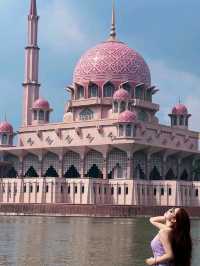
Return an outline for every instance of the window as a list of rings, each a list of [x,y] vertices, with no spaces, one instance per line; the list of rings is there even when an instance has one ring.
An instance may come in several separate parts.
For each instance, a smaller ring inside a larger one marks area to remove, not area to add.
[[[195,196],[198,197],[199,193],[198,194],[198,189],[196,189],[195,192]]]
[[[142,99],[143,97],[143,90],[142,86],[137,86],[135,89],[135,98]]]
[[[46,111],[45,118],[46,122],[49,122],[49,111]]]
[[[101,187],[99,185],[99,194],[101,194]]]
[[[123,125],[119,125],[119,137],[123,136]]]
[[[93,190],[94,194],[96,194],[96,189],[94,185]]]
[[[26,193],[26,185],[24,185],[23,190],[24,193]]]
[[[146,112],[142,110],[143,111],[140,111],[138,115],[138,119],[141,121],[145,121],[143,122],[148,121],[148,116]]]
[[[120,113],[125,111],[126,109],[126,102],[123,102],[123,100],[120,104]]]
[[[172,117],[172,125],[176,126],[177,124],[177,117],[175,116],[176,117]]]
[[[33,187],[34,186],[30,185],[30,193],[34,192],[33,191]]]
[[[188,126],[188,117],[186,117],[185,121],[185,125]]]
[[[75,186],[74,189],[74,193],[77,194],[77,186]]]
[[[82,186],[82,190],[81,188],[82,191],[82,194],[84,194],[84,186]]]
[[[157,192],[155,187],[154,190],[154,196],[156,196],[156,192]]]
[[[61,194],[62,194],[64,190],[62,184],[60,188]]]
[[[34,110],[34,120],[37,120],[37,112],[38,111]]]
[[[83,86],[78,86],[77,89],[77,99],[85,98],[84,97],[84,90]]]
[[[126,187],[125,190],[125,194],[128,195],[128,187]]]
[[[114,187],[111,187],[111,195],[115,194],[114,193]]]
[[[118,187],[118,194],[121,195],[121,187]]]
[[[67,188],[68,194],[70,194],[70,189],[71,191],[70,186],[68,186],[68,190]]]
[[[115,101],[113,106],[114,108],[114,113],[117,113],[118,111],[118,103],[116,102]]]
[[[123,89],[125,89],[129,94],[131,90],[131,87],[129,83],[128,82],[122,85]]]
[[[127,126],[126,124],[126,136],[130,137],[131,135],[132,137],[132,125],[128,124]]]
[[[49,191],[49,187],[50,186],[46,185],[46,193],[50,192]]]
[[[84,110],[80,112],[80,120],[92,120],[93,118],[93,112],[88,108],[84,109]]]
[[[39,191],[39,185],[37,185],[36,190],[37,194]]]
[[[170,187],[168,190],[168,195],[172,196],[170,195],[172,195],[172,191]]]
[[[107,192],[107,190],[105,186],[104,188],[104,194],[108,193]]]
[[[7,144],[8,140],[8,138],[7,134],[3,134],[2,137],[2,144]]]
[[[152,101],[152,95],[150,90],[147,90],[146,95],[146,100],[148,101]]]
[[[184,116],[181,115],[180,118],[180,125],[184,125]]]
[[[42,121],[44,120],[44,111],[43,110],[39,110],[39,120]]]
[[[112,97],[114,92],[114,85],[111,83],[109,82],[105,84],[103,89],[104,93],[104,97]]]
[[[90,84],[88,90],[88,95],[89,99],[91,97],[97,97],[98,95],[98,86],[95,84]]]
[[[164,193],[164,188],[161,188],[161,194],[163,197]]]

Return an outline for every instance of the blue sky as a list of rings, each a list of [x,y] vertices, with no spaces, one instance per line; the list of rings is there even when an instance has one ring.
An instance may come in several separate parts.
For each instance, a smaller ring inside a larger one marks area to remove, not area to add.
[[[151,69],[152,81],[160,90],[153,100],[161,105],[159,115],[161,123],[169,123],[168,114],[171,108],[179,99],[187,105],[192,115],[190,128],[200,131],[200,69],[199,65],[200,55],[200,25],[199,20],[200,0],[116,0],[116,13],[118,38],[142,54]],[[67,94],[64,89],[66,85],[71,84],[74,66],[81,55],[85,50],[106,39],[109,33],[111,14],[111,0],[38,0],[38,12],[40,16],[39,27],[40,69],[41,95],[49,100],[54,110],[52,117],[52,121],[62,121],[64,105],[67,100]],[[22,85],[24,74],[24,49],[26,45],[27,15],[29,8],[29,0],[0,0],[0,30],[1,34],[0,53],[0,84],[1,88],[0,107],[0,118],[3,119],[6,112],[7,118],[14,126],[16,130],[21,125],[22,95]]]

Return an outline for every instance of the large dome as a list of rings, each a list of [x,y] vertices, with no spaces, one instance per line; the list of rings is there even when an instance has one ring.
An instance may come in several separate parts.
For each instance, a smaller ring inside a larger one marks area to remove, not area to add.
[[[131,81],[137,83],[143,83],[147,86],[151,86],[151,78],[149,68],[142,56],[122,42],[114,41],[108,41],[100,44],[88,50],[80,59],[75,68],[74,72],[73,81],[76,83],[81,83],[89,81],[106,81],[110,80]]]

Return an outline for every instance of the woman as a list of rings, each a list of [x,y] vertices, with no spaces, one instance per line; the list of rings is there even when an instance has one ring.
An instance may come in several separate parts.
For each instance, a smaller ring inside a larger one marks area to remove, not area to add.
[[[191,266],[192,243],[190,233],[190,220],[188,215],[184,208],[172,208],[165,212],[163,216],[154,217],[150,218],[150,222],[159,229],[160,229],[158,233],[151,242],[151,246],[155,257],[153,257],[146,259],[146,265],[169,266]]]

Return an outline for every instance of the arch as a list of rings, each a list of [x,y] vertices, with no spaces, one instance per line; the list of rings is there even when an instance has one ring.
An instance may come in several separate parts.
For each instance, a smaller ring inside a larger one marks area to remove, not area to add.
[[[45,176],[49,176],[49,174],[54,174],[56,178],[58,176],[59,168],[59,159],[57,155],[51,152],[49,152],[45,154],[43,160],[43,173],[45,173],[44,177]],[[53,175],[52,177],[54,177]]]
[[[128,160],[127,153],[119,149],[115,148],[108,153],[107,163],[108,177],[109,178],[127,178],[127,162]]]
[[[154,166],[150,173],[150,178],[149,176],[150,180],[160,180],[161,178],[160,172],[159,171],[157,167],[155,166]]]
[[[127,124],[126,127],[126,136],[131,137],[132,135],[132,125],[131,124]]]
[[[72,151],[70,151],[66,153],[65,154],[63,157],[63,167],[64,177],[69,178],[75,178],[80,177],[81,163],[80,155],[79,154]]]
[[[81,111],[79,115],[81,121],[82,120],[92,120],[94,115],[93,111],[91,109],[87,108],[85,108],[85,109]]]
[[[133,154],[133,160],[134,178],[139,179],[146,179],[146,171],[147,157],[145,153],[140,151],[139,151]]]
[[[166,174],[165,177],[166,180],[176,180],[176,177],[172,168],[170,168],[170,170],[169,168]]]
[[[170,169],[172,170],[171,173],[171,175],[173,171],[174,179],[176,179],[178,175],[178,163],[177,158],[170,156],[172,157],[168,157],[166,163],[166,177],[167,175],[167,171],[168,173]],[[169,178],[169,175],[168,176]]]
[[[126,82],[121,85],[123,89],[127,91],[129,94],[130,95],[131,90],[131,86],[129,82]]]
[[[76,85],[77,91],[77,99],[85,98],[84,97],[84,87],[81,85]]]
[[[19,175],[18,174],[14,167],[12,167],[8,170],[7,177],[10,178],[15,178]]]
[[[27,171],[24,176],[27,177],[38,177],[38,175],[36,171],[32,165]]]
[[[135,98],[139,99],[143,99],[144,91],[144,86],[142,83],[140,86],[140,84],[136,86],[135,89]]]
[[[115,88],[112,82],[109,81],[105,83],[103,87],[103,96],[106,97],[112,97],[114,93]]]
[[[84,167],[85,171],[85,175],[86,177],[101,178],[103,177],[103,165],[104,161],[103,156],[100,152],[93,150],[91,150],[86,154],[85,159],[85,165]],[[92,176],[89,176],[89,174],[92,174]]]
[[[8,134],[5,133],[1,135],[3,136],[1,137],[2,139],[2,144],[4,145],[8,144]]]
[[[188,181],[192,180],[192,160],[188,158],[186,158],[182,160],[180,170],[180,180],[187,180],[185,181],[189,180]]]
[[[148,121],[148,115],[144,110],[140,110],[142,111],[139,111],[138,116],[138,120],[145,122]]]
[[[118,136],[121,137],[124,135],[124,126],[121,124],[119,124],[118,129]]]
[[[152,180],[158,180],[157,178],[161,179],[162,167],[162,159],[161,155],[157,153],[158,154],[153,154],[150,159],[150,179],[153,178]]]
[[[98,97],[98,85],[94,83],[90,83],[88,87],[88,96],[89,98],[94,97]]]
[[[185,169],[184,169],[181,174],[180,176],[180,180],[189,181],[189,175],[187,170]]]
[[[10,163],[12,169],[12,166],[17,175],[16,176],[16,177],[19,176],[20,172],[21,174],[21,166],[19,158],[17,156],[10,154],[9,154],[5,156],[4,159],[6,162]]]
[[[59,177],[58,173],[55,168],[51,165],[47,170],[44,175],[44,177]]]
[[[41,165],[40,167],[40,163],[38,157],[35,155],[30,153],[26,155],[23,159],[23,170],[24,176],[29,176],[30,178],[31,176],[28,174],[34,174],[34,176],[32,176],[32,177],[36,177],[40,176],[38,175]]]

